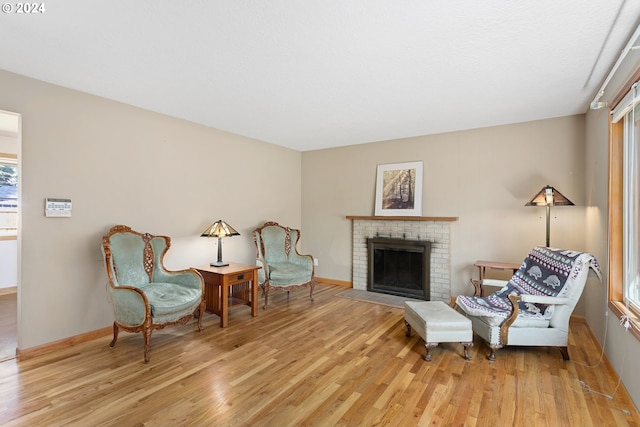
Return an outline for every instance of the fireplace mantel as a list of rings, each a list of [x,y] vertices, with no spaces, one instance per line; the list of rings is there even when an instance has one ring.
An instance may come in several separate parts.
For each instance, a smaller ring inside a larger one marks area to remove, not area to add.
[[[451,222],[458,221],[458,217],[434,217],[412,216],[355,216],[347,215],[346,218],[353,220],[377,220],[400,221],[430,221],[447,222]]]

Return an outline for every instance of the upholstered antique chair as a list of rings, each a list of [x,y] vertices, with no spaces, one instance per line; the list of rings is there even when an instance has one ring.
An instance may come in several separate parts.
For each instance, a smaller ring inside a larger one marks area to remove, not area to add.
[[[458,296],[455,301],[457,308],[471,320],[473,331],[487,342],[491,350],[488,358],[495,361],[495,351],[505,346],[554,346],[559,348],[564,360],[570,360],[567,348],[570,317],[583,291],[590,269],[600,278],[600,271],[597,261],[592,254],[541,247],[536,247],[530,251],[520,268],[500,290],[486,297],[476,296]],[[492,280],[492,285],[498,281]]]
[[[193,317],[197,316],[197,330],[202,331],[202,318],[205,306],[202,276],[195,270],[168,271],[163,264],[163,259],[170,246],[170,237],[139,233],[126,226],[118,225],[111,228],[102,239],[102,246],[109,283],[110,296],[115,318],[113,326],[114,335],[109,347],[114,347],[118,337],[119,328],[129,332],[142,332],[144,343],[144,361],[149,362],[150,342],[152,331],[171,325],[185,324]]]
[[[306,286],[310,287],[310,297],[312,301],[315,284],[314,275],[314,263],[312,255],[300,255],[296,247],[300,237],[300,230],[282,226],[275,222],[267,222],[252,232],[256,250],[256,264],[262,267],[258,272],[259,282],[263,290],[265,302],[264,307],[267,307],[270,290],[278,290],[289,291]]]

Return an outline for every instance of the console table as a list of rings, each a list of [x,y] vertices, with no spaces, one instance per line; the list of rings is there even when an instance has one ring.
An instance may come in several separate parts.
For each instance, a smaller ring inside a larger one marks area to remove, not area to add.
[[[220,317],[220,327],[226,327],[228,323],[228,309],[243,305],[247,305],[251,307],[251,316],[256,317],[258,312],[257,306],[258,298],[258,283],[257,272],[261,267],[253,265],[247,265],[236,263],[229,263],[229,266],[219,267],[205,266],[193,267],[203,276],[205,287],[204,295],[206,303],[206,311],[212,312]]]

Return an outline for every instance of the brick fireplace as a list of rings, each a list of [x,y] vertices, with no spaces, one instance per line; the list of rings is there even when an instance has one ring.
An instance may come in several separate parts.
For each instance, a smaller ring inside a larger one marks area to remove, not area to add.
[[[352,267],[352,281],[354,289],[367,290],[369,265],[367,239],[377,237],[386,237],[394,239],[400,239],[423,240],[431,242],[430,265],[430,300],[449,302],[450,296],[450,224],[458,219],[455,217],[378,217],[346,216],[352,220],[352,248],[353,252]]]

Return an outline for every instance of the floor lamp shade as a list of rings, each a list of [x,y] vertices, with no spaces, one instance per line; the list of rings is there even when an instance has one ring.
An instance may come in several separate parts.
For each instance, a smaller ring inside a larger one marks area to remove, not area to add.
[[[542,206],[546,207],[546,246],[550,247],[550,208],[553,206],[569,206],[575,204],[552,186],[547,185],[541,189],[525,206]]]
[[[220,267],[230,265],[222,261],[222,238],[227,237],[240,235],[241,234],[228,224],[222,220],[217,220],[202,233],[200,237],[214,237],[218,239],[218,248],[217,261],[210,263],[210,266]]]

